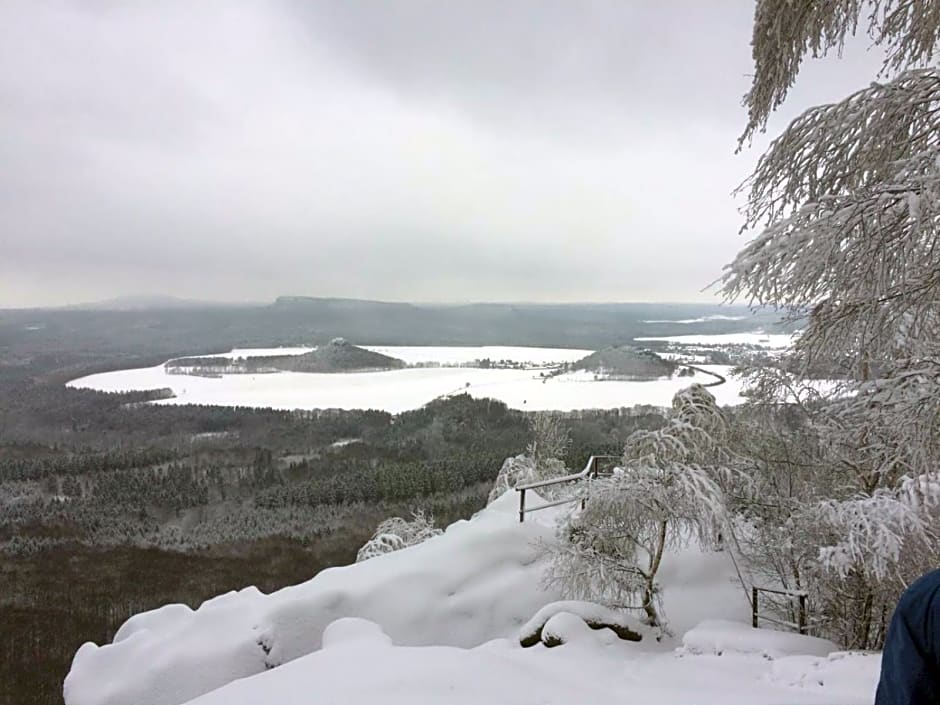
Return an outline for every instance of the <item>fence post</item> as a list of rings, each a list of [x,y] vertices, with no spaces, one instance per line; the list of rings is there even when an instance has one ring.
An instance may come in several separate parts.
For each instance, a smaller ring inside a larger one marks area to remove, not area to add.
[[[758,623],[759,619],[758,614],[758,588],[753,586],[752,591],[752,628],[758,628]]]
[[[524,523],[525,513],[525,494],[526,490],[524,488],[520,490],[519,519],[520,523]]]
[[[806,596],[804,592],[799,595],[799,604],[798,623],[799,633],[804,635],[807,634],[806,613]]]

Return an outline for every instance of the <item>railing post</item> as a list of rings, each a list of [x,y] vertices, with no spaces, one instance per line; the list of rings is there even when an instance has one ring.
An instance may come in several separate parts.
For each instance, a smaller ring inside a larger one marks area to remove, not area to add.
[[[752,628],[758,628],[759,617],[758,614],[758,588],[753,586],[752,591]]]
[[[520,523],[524,523],[525,515],[525,494],[526,490],[524,488],[520,490],[519,519]]]
[[[807,634],[806,613],[806,595],[802,593],[799,596],[799,606],[798,621],[799,633],[804,635]]]

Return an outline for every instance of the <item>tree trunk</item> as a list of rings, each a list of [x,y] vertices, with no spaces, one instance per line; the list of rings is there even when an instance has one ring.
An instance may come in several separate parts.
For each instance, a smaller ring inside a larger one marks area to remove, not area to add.
[[[662,521],[660,525],[660,529],[657,543],[654,552],[651,556],[650,565],[649,569],[646,575],[646,583],[643,598],[643,608],[647,615],[650,626],[660,626],[660,620],[654,604],[655,580],[656,574],[659,568],[664,551],[667,531],[667,521]]]

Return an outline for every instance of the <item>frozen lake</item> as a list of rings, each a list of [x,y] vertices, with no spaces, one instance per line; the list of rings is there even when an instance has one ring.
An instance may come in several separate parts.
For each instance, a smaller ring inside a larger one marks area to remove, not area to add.
[[[705,383],[715,381],[713,376],[697,373],[695,377],[677,377],[644,382],[594,380],[593,375],[579,371],[544,379],[538,369],[490,369],[447,367],[414,368],[377,372],[322,374],[286,372],[266,374],[235,374],[212,378],[167,373],[163,365],[96,374],[71,381],[68,386],[106,391],[121,391],[171,388],[176,397],[154,403],[307,409],[330,408],[353,409],[379,409],[395,413],[418,408],[439,397],[465,392],[475,397],[497,399],[516,409],[569,411],[582,409],[630,407],[639,404],[668,406],[675,392],[694,381]],[[578,360],[592,351],[582,350],[512,347],[404,347],[384,346],[370,348],[412,363],[458,364],[484,358],[525,363],[535,367]],[[740,404],[739,385],[729,377],[729,367],[700,365],[729,379],[726,384],[710,388],[721,404]],[[224,355],[234,357],[304,353],[311,348],[236,349]]]

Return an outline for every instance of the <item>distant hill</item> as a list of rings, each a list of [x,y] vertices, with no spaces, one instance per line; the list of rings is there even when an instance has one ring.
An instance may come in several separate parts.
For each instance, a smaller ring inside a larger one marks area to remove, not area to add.
[[[676,370],[678,366],[674,363],[661,357],[652,351],[626,346],[617,346],[598,350],[573,364],[571,369],[588,371],[609,378],[635,380],[651,380],[671,376]]]
[[[234,348],[322,345],[339,336],[367,346],[412,345],[504,345],[572,348],[596,350],[606,346],[630,344],[633,338],[763,331],[770,333],[799,329],[799,322],[778,326],[779,314],[766,310],[753,315],[746,307],[711,304],[535,304],[513,303],[460,304],[417,304],[283,296],[274,303],[250,305],[203,305],[173,298],[117,300],[80,308],[0,310],[0,359],[27,359],[38,351],[49,353],[64,350],[106,351],[154,365],[171,357],[217,354]],[[644,348],[657,346],[653,342],[637,345]]]
[[[407,366],[402,360],[356,346],[341,338],[335,338],[327,344],[320,346],[316,349],[300,355],[259,356],[233,360],[227,357],[187,357],[170,360],[166,364],[167,369],[172,372],[202,376],[215,376],[223,374],[250,374],[286,371],[309,373],[333,373],[375,371],[399,369]]]
[[[61,307],[61,310],[92,311],[150,311],[217,308],[244,306],[244,303],[230,303],[182,298],[169,295],[136,295],[119,297],[93,302],[77,304]]]
[[[311,373],[333,373],[399,369],[405,367],[405,363],[399,359],[353,345],[342,338],[336,338],[310,352],[299,355],[248,358],[246,362],[249,367],[255,364],[261,364],[267,367],[274,367],[278,370]]]

